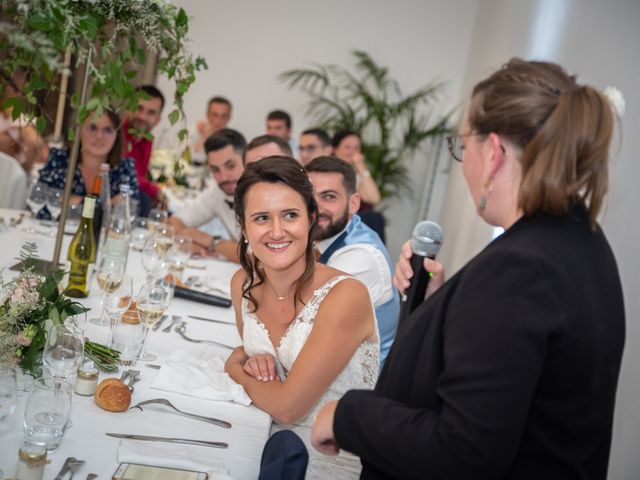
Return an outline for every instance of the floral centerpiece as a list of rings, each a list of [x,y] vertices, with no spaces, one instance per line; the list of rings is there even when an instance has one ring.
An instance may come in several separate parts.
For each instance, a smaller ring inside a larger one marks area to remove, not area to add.
[[[32,264],[37,256],[37,248],[35,243],[27,242],[20,253],[20,258],[25,266],[18,276],[6,282],[0,275],[0,289],[2,301],[0,305],[0,363],[5,362],[17,364],[26,372],[38,377],[41,373],[41,356],[46,340],[46,332],[54,325],[60,325],[68,321],[75,321],[76,315],[83,315],[89,310],[81,304],[66,297],[60,290],[60,285],[64,272],[56,271],[43,277],[34,271]],[[93,360],[97,367],[105,371],[112,372],[116,370],[119,359],[119,352],[93,342],[85,341],[85,356]]]

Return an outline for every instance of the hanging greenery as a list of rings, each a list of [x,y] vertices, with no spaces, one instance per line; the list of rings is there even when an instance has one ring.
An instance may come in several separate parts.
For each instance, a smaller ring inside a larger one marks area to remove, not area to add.
[[[380,190],[383,198],[398,196],[404,191],[410,190],[410,174],[405,160],[428,140],[440,140],[449,130],[448,123],[452,113],[439,114],[435,105],[444,87],[442,82],[432,82],[407,95],[403,95],[398,81],[390,75],[388,67],[378,65],[368,53],[356,49],[353,53],[355,61],[354,71],[332,64],[317,64],[310,68],[293,69],[283,72],[279,77],[291,88],[298,88],[309,97],[307,113],[316,125],[334,133],[342,129],[353,130],[361,134],[363,141],[362,149],[370,171]]]
[[[196,72],[207,67],[203,57],[194,57],[187,48],[188,16],[184,10],[162,0],[0,0],[0,6],[6,21],[0,23],[0,99],[4,98],[3,108],[11,108],[14,119],[23,114],[34,120],[38,131],[43,132],[52,119],[43,116],[34,92],[46,91],[48,95],[57,94],[56,75],[63,72],[65,52],[70,51],[77,67],[85,63],[89,48],[94,48],[93,59],[87,67],[92,84],[86,105],[79,105],[78,94],[71,95],[71,106],[77,109],[77,119],[80,123],[91,110],[99,114],[110,105],[118,105],[121,109],[134,110],[140,96],[131,82],[146,60],[145,48],[158,54],[157,70],[175,81],[174,109],[168,115],[172,125],[184,118],[183,96],[194,82]],[[24,76],[25,83],[16,94],[15,75]],[[181,141],[188,132],[184,127],[179,133]]]

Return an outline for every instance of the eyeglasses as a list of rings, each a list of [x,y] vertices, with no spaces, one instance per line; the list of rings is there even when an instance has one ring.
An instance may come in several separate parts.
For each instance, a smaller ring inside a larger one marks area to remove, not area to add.
[[[448,146],[449,151],[451,155],[456,161],[461,162],[463,161],[464,148],[462,144],[462,138],[471,136],[482,135],[478,133],[470,133],[468,134],[463,134],[447,136],[446,138]]]
[[[97,134],[99,132],[103,134],[105,136],[111,136],[115,133],[115,129],[112,127],[106,127],[100,128],[94,123],[90,123],[85,127],[88,132],[93,135]]]
[[[464,150],[464,146],[462,144],[462,138],[467,137],[481,135],[485,135],[481,133],[470,133],[468,134],[463,134],[448,136],[446,138],[448,146],[449,151],[451,155],[456,161],[461,162],[463,161]],[[504,155],[506,154],[506,150],[502,144],[499,145]]]

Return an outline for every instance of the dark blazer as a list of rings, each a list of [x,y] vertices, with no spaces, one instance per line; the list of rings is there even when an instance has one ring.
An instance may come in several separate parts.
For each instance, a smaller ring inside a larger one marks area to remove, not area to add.
[[[590,230],[585,209],[579,206],[566,216],[537,215],[519,220],[450,279],[401,325],[375,391],[350,391],[340,400],[335,414],[334,431],[339,446],[360,456],[363,464],[362,479],[394,478],[401,479],[606,479],[616,389],[624,341],[624,309],[621,285],[614,256],[601,230]]]

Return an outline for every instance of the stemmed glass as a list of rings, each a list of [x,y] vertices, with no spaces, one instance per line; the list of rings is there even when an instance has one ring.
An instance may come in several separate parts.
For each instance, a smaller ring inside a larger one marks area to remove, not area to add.
[[[155,229],[154,236],[157,240],[156,245],[156,249],[161,257],[166,258],[167,255],[173,244],[175,235],[175,231],[174,227],[166,224],[158,224]]]
[[[101,260],[98,268],[97,281],[99,287],[103,293],[101,301],[103,306],[101,314],[99,318],[94,318],[90,319],[91,323],[101,326],[107,326],[111,323],[105,318],[105,307],[106,297],[116,291],[120,287],[124,273],[125,265],[122,258],[118,258],[109,256],[104,256]]]
[[[54,325],[48,330],[43,356],[43,365],[54,378],[54,380],[65,380],[74,374],[81,363],[83,358],[84,348],[84,339],[79,331],[75,330],[71,326],[61,325]]]
[[[141,252],[143,250],[145,242],[149,237],[151,233],[149,229],[150,220],[144,217],[137,217],[132,224],[132,229],[130,247],[135,251]]]
[[[26,202],[32,213],[32,218],[35,220],[41,209],[46,205],[47,201],[48,186],[44,183],[36,181],[31,184],[31,185],[28,197],[27,196]],[[28,233],[34,234],[36,230],[31,226],[26,229],[27,234]]]
[[[63,195],[64,195],[64,190],[60,189],[49,187],[47,194],[47,199],[46,204],[51,216],[52,221],[55,222],[58,218],[61,212]]]
[[[150,236],[145,243],[142,252],[142,264],[147,273],[147,283],[152,283],[153,279],[159,277],[163,276],[168,268],[168,263],[163,256],[158,253],[160,249],[158,246],[160,242],[156,236]]]
[[[183,271],[186,267],[191,256],[192,246],[192,238],[183,235],[179,235],[175,237],[173,245],[169,253],[169,257],[171,262],[171,270],[176,276],[178,280],[182,280]]]
[[[148,219],[151,221],[155,222],[158,224],[166,224],[168,220],[168,214],[165,210],[159,209],[151,209],[148,215]]]
[[[171,300],[172,294],[171,289],[162,284],[144,284],[136,300],[136,308],[140,318],[146,327],[145,332],[142,349],[138,359],[142,361],[151,361],[156,359],[155,355],[149,354],[145,352],[146,341],[148,337],[150,328],[158,322],[168,307]]]
[[[122,280],[118,288],[105,298],[104,309],[105,311],[111,326],[111,334],[113,340],[113,333],[114,327],[119,318],[131,305],[133,296],[133,281],[130,276],[126,276]]]

